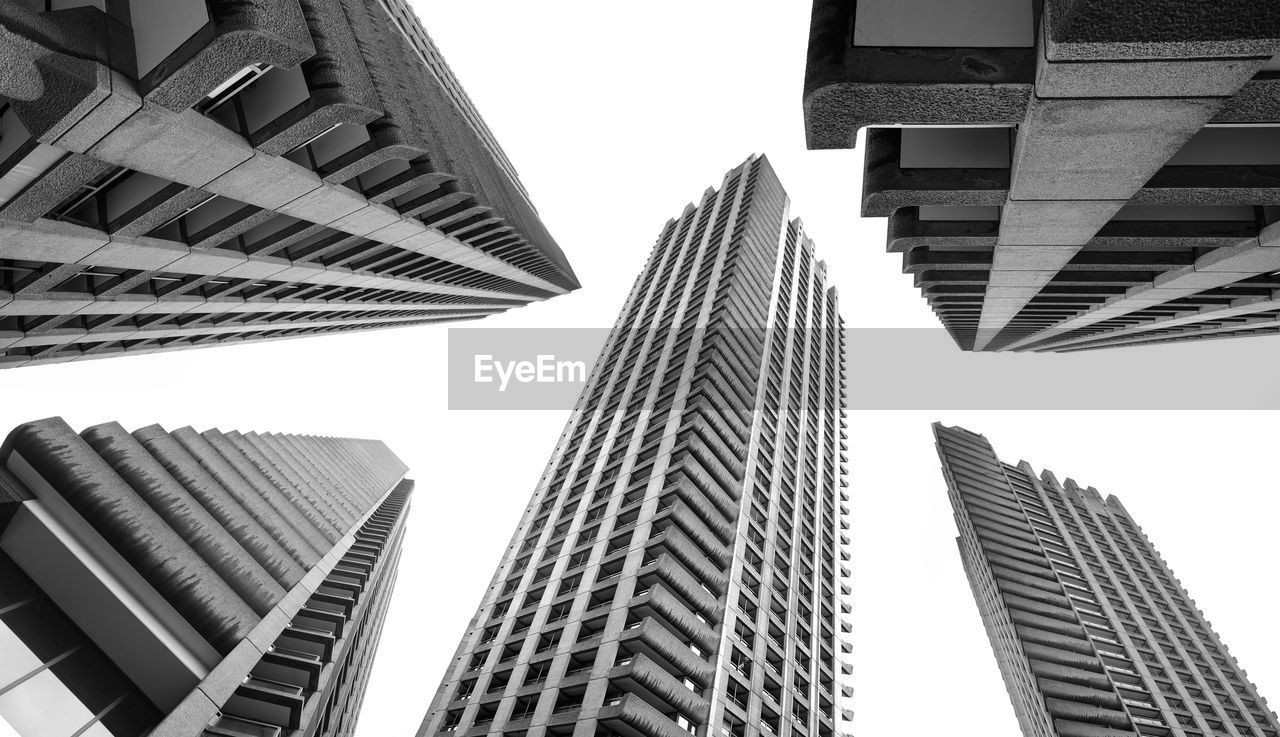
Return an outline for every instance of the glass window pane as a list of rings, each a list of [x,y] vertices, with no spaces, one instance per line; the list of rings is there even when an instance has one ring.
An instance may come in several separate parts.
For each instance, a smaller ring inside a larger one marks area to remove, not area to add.
[[[85,641],[84,635],[47,599],[40,599],[23,605],[0,616],[1,620],[20,637],[30,649],[46,663]]]
[[[94,734],[110,735],[112,737],[140,737],[161,721],[163,715],[155,706],[138,692],[133,692],[102,717],[101,724],[108,731]]]
[[[42,594],[36,586],[8,556],[0,551],[0,610],[18,602],[35,597]]]
[[[0,689],[7,687],[15,681],[39,668],[43,663],[4,623],[0,621]]]
[[[52,665],[50,669],[71,693],[93,714],[100,713],[120,697],[130,685],[107,659],[93,648],[85,647]]]
[[[15,688],[0,696],[0,715],[24,737],[69,737],[93,719],[94,715],[60,682],[55,674],[46,670],[28,679]]]

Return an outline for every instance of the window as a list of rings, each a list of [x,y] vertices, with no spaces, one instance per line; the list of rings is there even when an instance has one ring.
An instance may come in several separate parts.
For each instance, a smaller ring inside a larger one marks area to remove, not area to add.
[[[577,675],[588,671],[593,667],[597,652],[596,650],[591,650],[578,653],[571,657],[565,674],[566,678],[573,675]]]
[[[572,602],[566,601],[558,604],[551,608],[548,614],[547,623],[558,622],[568,617],[572,609]]]
[[[515,720],[532,717],[536,709],[538,701],[538,695],[523,697],[516,700],[513,706],[510,719]]]
[[[529,665],[523,684],[527,686],[545,681],[551,669],[551,660],[544,660]]]
[[[503,691],[506,687],[510,680],[511,675],[511,671],[507,670],[500,673],[496,673],[492,676],[486,689],[486,693],[494,693]]]
[[[454,731],[459,725],[461,721],[463,713],[463,709],[455,709],[447,711],[441,726],[441,731]]]

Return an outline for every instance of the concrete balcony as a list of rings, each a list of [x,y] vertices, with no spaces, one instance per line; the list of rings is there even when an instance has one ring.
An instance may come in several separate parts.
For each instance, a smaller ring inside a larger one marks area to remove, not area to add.
[[[659,579],[673,591],[677,593],[696,610],[711,621],[718,622],[723,614],[723,607],[718,598],[693,577],[674,557],[664,554],[654,563],[640,569],[636,578],[643,584],[650,584]]]
[[[710,411],[701,411],[696,413],[686,426],[691,428],[711,444],[721,462],[727,464],[741,464],[747,452],[747,446],[737,431],[726,418],[730,413]]]
[[[680,562],[701,579],[703,583],[718,593],[723,594],[727,587],[728,579],[725,571],[710,560],[678,527],[672,526],[665,531],[663,539],[657,543],[656,548],[651,542],[651,549],[662,549],[669,550]]]
[[[738,491],[737,487],[726,488],[720,485],[703,467],[697,460],[684,455],[678,455],[673,459],[668,471],[668,476],[672,478],[685,478],[714,505],[725,518],[735,519],[738,511],[737,497]]]
[[[682,500],[678,500],[664,512],[659,513],[654,520],[655,528],[666,528],[670,524],[674,524],[716,562],[723,566],[728,565],[731,555],[728,543],[731,538],[731,530],[726,527],[710,528],[704,519]],[[662,520],[671,520],[668,524],[658,525]]]
[[[998,586],[1003,593],[1015,595],[1023,599],[1037,601],[1069,611],[1071,607],[1070,599],[1058,592],[1027,585],[1009,580],[1002,580],[998,575],[996,578]]]
[[[1092,648],[1088,647],[1088,652],[1081,652],[1088,643],[1076,640],[1069,641],[1075,649],[1069,649],[1050,644],[1030,641],[1023,643],[1023,651],[1032,662],[1033,672],[1038,667],[1044,671],[1044,675],[1057,679],[1097,685],[1096,678],[1106,679],[1104,674],[1105,670]],[[1072,678],[1066,674],[1078,671],[1080,675]]]
[[[633,598],[629,606],[631,613],[641,617],[651,617],[658,622],[669,631],[683,634],[705,652],[715,652],[719,642],[717,632],[705,622],[701,621],[679,597],[660,584],[654,584],[646,594]]]
[[[1042,554],[1034,554],[995,542],[983,540],[982,545],[988,556],[1000,556],[1002,562],[1016,562],[1025,566],[1037,568],[1052,569],[1049,559]]]
[[[734,488],[741,483],[741,471],[740,466],[737,473],[730,467],[725,465],[706,443],[699,438],[691,437],[682,440],[685,447],[676,449],[676,463],[693,461],[714,481],[715,485],[721,488]]]
[[[1024,647],[1032,673],[1037,676],[1057,681],[1082,685],[1097,689],[1109,690],[1113,687],[1111,681],[1096,658],[1027,642]],[[1050,662],[1036,657],[1053,658],[1056,662]]]
[[[1133,737],[1134,733],[1131,729],[1115,729],[1110,727],[1092,723],[1081,722],[1065,719],[1053,719],[1054,727],[1059,737]]]
[[[714,503],[714,495],[702,491],[689,477],[687,466],[676,472],[674,483],[664,488],[661,494],[664,501],[673,498],[697,513],[700,520],[724,539],[721,532],[732,528],[731,521],[736,519],[736,512],[727,515],[720,505]],[[668,473],[668,478],[672,478],[672,474]]]
[[[644,654],[638,653],[631,656],[629,663],[617,666],[607,673],[611,684],[623,688],[631,695],[637,696],[664,714],[676,711],[696,721],[706,721],[709,705],[707,700],[688,688],[674,675]]]
[[[1053,717],[1077,722],[1094,724],[1105,727],[1124,730],[1131,728],[1132,724],[1128,715],[1121,709],[1110,709],[1092,704],[1051,697],[1045,697],[1046,708]]]
[[[597,720],[625,737],[689,737],[690,733],[681,728],[671,719],[634,694],[627,694],[612,702],[607,703],[597,714]]]
[[[1018,596],[1007,591],[1002,593],[1002,598],[1009,608],[1074,624],[1078,622],[1074,609],[1069,606],[1055,605]]]
[[[714,676],[714,665],[701,657],[694,654],[684,642],[665,625],[653,618],[647,617],[638,628],[625,631],[619,639],[620,644],[624,644],[629,650],[643,652],[652,660],[668,664],[673,671],[686,675],[701,683],[709,683]]]
[[[1026,586],[1049,592],[1060,593],[1062,588],[1056,578],[1038,571],[1034,574],[1015,570],[995,564],[990,568],[998,581],[1013,581]]]
[[[1017,625],[1022,625],[1074,638],[1085,638],[1085,630],[1079,624],[1014,609],[1009,611],[1011,620]]]
[[[1015,621],[1015,628],[1020,639],[1026,643],[1042,645],[1053,649],[1073,652],[1090,657],[1096,661],[1097,657],[1096,651],[1092,644],[1083,634],[1083,628],[1077,633],[1051,630],[1019,622]],[[1031,615],[1021,615],[1022,619],[1026,619]]]

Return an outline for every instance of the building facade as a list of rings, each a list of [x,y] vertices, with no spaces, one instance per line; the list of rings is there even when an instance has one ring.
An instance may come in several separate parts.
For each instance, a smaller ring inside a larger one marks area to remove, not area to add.
[[[513,167],[412,12],[402,0],[75,0],[17,0],[0,6],[0,181],[0,367],[318,334],[474,319],[577,289],[576,277],[532,205]]]
[[[666,225],[632,291],[422,725],[419,735],[553,735],[643,737],[719,736],[833,737],[842,730],[848,652],[844,577],[849,564],[844,481],[844,347],[836,295],[799,221],[789,219],[789,200],[766,159],[752,157]]]
[[[986,438],[968,431],[934,424],[935,435],[959,531],[961,557],[1024,735],[1031,737],[1277,737],[1280,723],[1162,558],[1117,498],[1043,472],[1039,478],[1025,461],[1016,466],[1000,461]]]
[[[381,442],[306,436],[164,429],[155,425],[130,433],[114,422],[75,432],[59,417],[18,426],[0,448],[0,733],[20,737],[246,737],[351,735],[394,584],[412,486],[404,465]]]
[[[867,127],[862,215],[889,218],[887,241],[958,345],[967,350],[1067,351],[1280,333],[1280,131],[1280,10],[1268,3],[1179,0],[1153,7],[1105,0],[814,0],[805,92],[805,116],[810,149],[853,148],[859,130]]]

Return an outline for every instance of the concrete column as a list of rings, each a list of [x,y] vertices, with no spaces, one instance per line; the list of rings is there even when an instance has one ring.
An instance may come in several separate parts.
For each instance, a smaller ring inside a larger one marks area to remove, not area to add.
[[[1035,91],[1018,132],[1012,166],[1012,181],[973,349],[998,348],[1024,335],[1012,333],[993,345],[996,336],[1173,155],[1280,49],[1280,35],[1268,24],[1252,24],[1253,12],[1232,17],[1225,3],[1190,0],[1158,5],[1140,0],[1050,0],[1041,19]]]

